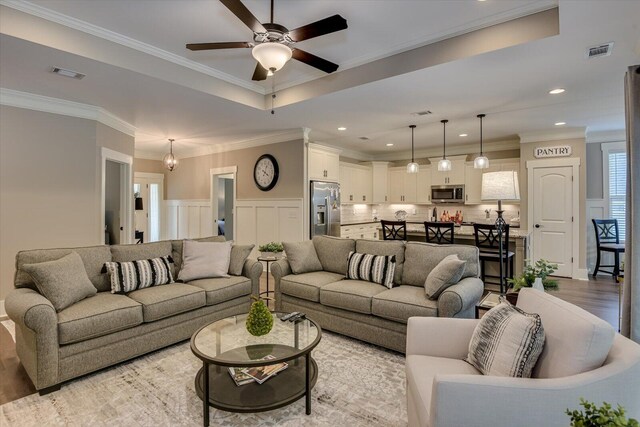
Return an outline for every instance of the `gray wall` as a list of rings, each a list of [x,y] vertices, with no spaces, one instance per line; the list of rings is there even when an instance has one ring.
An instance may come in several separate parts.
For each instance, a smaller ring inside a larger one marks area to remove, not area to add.
[[[587,172],[586,181],[587,188],[586,199],[601,199],[604,197],[603,180],[603,164],[601,143],[588,143],[586,146],[586,166]]]

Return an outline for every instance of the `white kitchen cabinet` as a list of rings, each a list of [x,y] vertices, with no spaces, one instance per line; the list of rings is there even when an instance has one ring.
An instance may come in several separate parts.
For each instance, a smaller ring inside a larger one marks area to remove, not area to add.
[[[361,203],[371,203],[372,199],[372,172],[370,166],[340,162],[340,169],[341,202],[346,204]]]
[[[339,172],[340,168],[339,155],[339,151],[331,148],[310,144],[308,150],[308,175],[310,180],[321,180],[335,182],[339,182]]]
[[[388,195],[389,181],[388,162],[371,162],[372,172],[372,203],[385,203],[389,201]]]
[[[406,167],[389,168],[389,201],[392,203],[417,203],[418,181],[418,176],[421,174],[408,174],[406,171]]]
[[[417,175],[417,186],[416,203],[425,204],[431,204],[431,167],[426,167],[421,164],[419,171]]]
[[[341,237],[345,238],[360,239],[378,239],[378,227],[379,223],[365,223],[367,224],[345,225],[341,226]]]
[[[353,185],[353,170],[348,165],[344,163],[340,163],[339,168],[340,182],[339,180],[340,185],[341,203],[346,204],[353,203],[353,196],[354,192]]]
[[[432,164],[431,169],[431,173],[432,185],[465,185],[465,162],[464,158],[455,159],[453,158],[448,158],[451,162],[451,170],[446,172],[438,171],[437,165],[439,158],[431,159]]]

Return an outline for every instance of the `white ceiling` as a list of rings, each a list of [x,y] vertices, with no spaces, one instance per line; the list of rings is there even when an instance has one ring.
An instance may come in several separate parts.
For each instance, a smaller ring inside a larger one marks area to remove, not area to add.
[[[177,155],[200,147],[250,139],[304,127],[311,128],[311,139],[373,155],[407,150],[410,145],[409,124],[416,123],[416,149],[435,147],[442,143],[441,118],[449,119],[447,143],[453,145],[478,141],[477,113],[486,112],[484,140],[512,140],[517,134],[555,130],[554,122],[563,121],[569,126],[598,132],[624,128],[623,76],[627,66],[640,63],[640,0],[578,1],[559,1],[560,35],[478,55],[330,93],[276,109],[276,114],[237,103],[211,90],[192,87],[102,61],[85,54],[70,53],[59,39],[41,44],[4,34],[0,37],[0,86],[99,106],[137,127],[136,148],[141,151],[162,153],[166,149],[168,137],[176,138]],[[304,42],[303,49],[340,64],[342,69],[517,16],[549,6],[549,2],[515,1],[380,1],[276,0],[275,20],[291,28],[340,12],[349,22],[349,30]],[[254,64],[249,50],[189,53],[183,46],[188,42],[249,40],[250,31],[217,1],[140,1],[36,0],[35,4],[153,46],[240,79],[249,87]],[[325,76],[303,64],[292,62],[276,74],[278,84],[284,87]],[[615,40],[612,56],[588,60],[584,57],[585,47]],[[47,73],[55,65],[87,73],[87,78],[77,81]],[[268,19],[268,1],[247,0],[245,4],[260,19]],[[547,94],[554,87],[565,87],[568,92],[554,96]],[[410,113],[426,109],[433,111],[431,116],[415,117]],[[470,134],[466,139],[456,136],[462,132]],[[337,131],[338,126],[347,126],[346,132]],[[362,135],[372,139],[365,142],[358,139]],[[41,22],[33,21],[33,33]],[[6,5],[15,0],[0,0]]]

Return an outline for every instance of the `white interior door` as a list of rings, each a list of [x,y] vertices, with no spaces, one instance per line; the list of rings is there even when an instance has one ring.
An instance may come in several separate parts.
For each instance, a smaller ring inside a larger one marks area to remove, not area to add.
[[[561,167],[541,167],[533,169],[533,194],[529,197],[533,207],[533,262],[542,259],[558,264],[557,276],[572,277],[573,249],[573,233],[573,199],[572,166],[563,166]]]

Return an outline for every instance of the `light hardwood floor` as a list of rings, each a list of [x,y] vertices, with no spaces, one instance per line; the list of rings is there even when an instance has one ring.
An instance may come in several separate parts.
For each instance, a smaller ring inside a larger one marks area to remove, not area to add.
[[[582,281],[567,279],[560,279],[560,289],[552,294],[579,306],[611,323],[618,330],[618,309],[619,287],[610,277],[602,275],[596,280]],[[0,405],[20,398],[36,392],[35,388],[29,379],[16,354],[15,345],[9,333],[4,327],[0,326]],[[266,274],[262,274],[261,283],[261,291],[266,291]],[[269,288],[273,291],[273,277],[269,281]],[[273,301],[268,305],[273,308]]]

